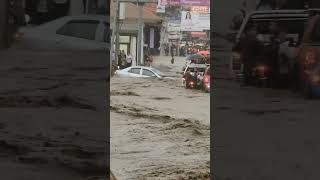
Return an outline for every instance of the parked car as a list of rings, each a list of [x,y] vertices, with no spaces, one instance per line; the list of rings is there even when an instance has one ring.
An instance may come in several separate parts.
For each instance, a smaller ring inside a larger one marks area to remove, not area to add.
[[[39,26],[20,28],[20,34],[23,34],[18,43],[17,42],[17,47],[20,48],[54,50],[110,50],[110,22],[108,16],[94,15],[84,15],[80,16],[68,16],[57,19]]]
[[[139,66],[133,66],[121,70],[117,70],[115,73],[116,76],[121,77],[155,77],[161,79],[164,77],[164,74],[157,69],[151,67]]]

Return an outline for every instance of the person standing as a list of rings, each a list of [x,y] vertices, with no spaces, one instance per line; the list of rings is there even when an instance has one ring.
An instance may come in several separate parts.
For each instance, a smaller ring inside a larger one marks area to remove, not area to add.
[[[170,53],[173,58],[174,55],[174,50],[175,48],[173,43],[171,46]]]
[[[261,50],[261,46],[256,36],[257,36],[257,31],[256,27],[252,27],[246,32],[246,36],[242,39],[240,40],[240,44],[239,46],[241,54],[241,60],[244,66],[243,69],[244,77],[243,81],[244,79],[243,85],[245,86],[249,85],[252,79],[251,78],[251,74],[255,59]]]
[[[128,52],[126,57],[127,67],[131,67],[132,66],[132,62],[133,60],[132,55],[129,53]]]

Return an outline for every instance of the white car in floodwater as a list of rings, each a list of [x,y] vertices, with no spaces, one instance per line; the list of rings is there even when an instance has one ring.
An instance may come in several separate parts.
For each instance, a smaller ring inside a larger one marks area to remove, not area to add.
[[[57,19],[38,26],[30,27],[29,26],[21,28],[19,31],[20,36],[18,42],[16,43],[16,47],[21,48],[31,49],[52,50],[110,50],[110,21],[108,16],[96,15],[82,15],[80,16],[68,16]]]
[[[164,74],[158,70],[154,68],[150,67],[140,66],[133,66],[121,70],[117,70],[115,73],[116,76],[121,77],[156,77],[160,79],[162,79],[164,76]]]

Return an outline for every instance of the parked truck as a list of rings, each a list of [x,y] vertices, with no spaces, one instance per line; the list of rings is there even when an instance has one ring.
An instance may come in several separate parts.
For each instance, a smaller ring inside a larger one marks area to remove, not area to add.
[[[25,25],[25,16],[23,4],[23,0],[1,0],[0,3],[0,49],[5,48],[9,48],[15,40],[17,30],[18,31],[19,26]]]

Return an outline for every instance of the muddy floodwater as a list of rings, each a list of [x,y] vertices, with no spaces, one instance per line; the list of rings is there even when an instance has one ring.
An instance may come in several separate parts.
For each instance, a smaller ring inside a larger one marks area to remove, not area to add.
[[[180,72],[184,62],[183,58],[176,58],[175,64],[170,64],[170,57],[156,57],[153,66],[171,77],[161,80],[153,78],[123,78],[115,77],[111,78],[111,164],[112,170],[118,179],[124,180],[131,179],[161,179],[165,180],[170,179],[210,179],[210,113],[210,95],[199,90],[193,90],[185,89],[181,84],[181,77]]]
[[[59,179],[74,180],[92,180],[105,179],[108,140],[107,135],[106,100],[107,92],[105,53],[95,53],[83,52],[79,53],[65,52],[56,52],[13,50],[0,51],[0,80],[1,84],[0,89],[0,159],[1,179],[10,179],[55,180]]]

